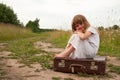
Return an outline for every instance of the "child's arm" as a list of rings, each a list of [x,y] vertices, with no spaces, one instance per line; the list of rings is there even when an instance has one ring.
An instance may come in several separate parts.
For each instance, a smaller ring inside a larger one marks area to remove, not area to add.
[[[88,31],[85,32],[85,33],[78,31],[77,32],[77,33],[80,37],[83,41],[84,40],[88,38],[88,37],[92,35],[92,33]]]

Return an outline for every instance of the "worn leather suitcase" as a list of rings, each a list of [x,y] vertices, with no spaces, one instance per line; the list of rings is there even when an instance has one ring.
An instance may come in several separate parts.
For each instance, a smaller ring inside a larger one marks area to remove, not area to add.
[[[70,73],[82,73],[93,74],[97,74],[104,75],[105,74],[106,66],[106,57],[96,56],[98,57],[91,58],[77,59],[63,58],[58,57],[54,58],[54,70],[56,71]]]

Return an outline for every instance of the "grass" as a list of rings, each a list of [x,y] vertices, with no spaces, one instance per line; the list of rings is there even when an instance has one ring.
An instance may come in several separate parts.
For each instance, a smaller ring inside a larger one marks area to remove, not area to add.
[[[33,43],[39,40],[39,37],[37,40],[36,37],[32,37],[34,38],[27,38],[14,41],[9,42],[9,44],[7,48],[5,50],[13,52],[14,54],[9,55],[12,57],[10,58],[14,58],[19,59],[19,61],[27,65],[28,66],[30,66],[30,64],[37,62],[41,64],[44,68],[51,68],[50,62],[48,61],[52,61],[52,56],[53,58],[52,53],[48,53],[40,49],[35,49],[33,44],[35,44]],[[39,56],[34,56],[37,54],[42,54]]]
[[[120,30],[103,30],[101,31],[100,32],[100,43],[99,54],[103,55],[107,55],[112,56],[120,57]]]
[[[26,29],[26,28],[13,25],[7,24],[0,24],[0,42],[5,42],[6,41],[19,39],[28,37],[35,36],[34,32],[33,34],[32,31],[30,29]]]
[[[64,80],[73,80],[75,79],[69,78],[64,78]]]
[[[110,72],[114,72],[115,73],[120,74],[120,66],[112,65],[114,64],[109,64],[108,67],[110,68]]]
[[[60,77],[52,77],[52,80],[75,80],[71,78],[63,78],[63,79]]]
[[[60,77],[52,77],[52,80],[60,80],[62,78]]]
[[[64,48],[66,45],[68,40],[69,40],[71,33],[70,31],[65,31],[67,32],[63,31],[55,31],[57,32],[53,32],[51,35],[51,37],[54,36],[50,41],[51,43],[55,44],[56,47],[60,47]]]
[[[50,32],[49,35],[48,42],[49,42],[53,44],[57,47],[59,47],[64,48],[66,45],[68,40],[69,40],[71,33],[71,31],[53,31],[55,32]]]
[[[34,48],[34,42],[39,41],[43,41],[47,38],[44,36],[49,36],[49,34],[46,34],[46,32],[39,34],[34,33],[29,30],[30,29],[25,29],[21,28],[18,26],[11,25],[1,24],[0,27],[1,29],[0,28],[0,33],[2,33],[1,35],[2,35],[0,38],[0,42],[5,42],[9,44],[3,49],[0,49],[0,51],[4,51],[4,50],[13,52],[15,54],[11,54],[10,57],[13,58],[20,60],[18,61],[24,63],[25,65],[30,66],[30,64],[37,62],[41,64],[44,68],[51,68],[49,61],[53,61],[49,59],[52,59],[53,55],[52,57],[52,52],[51,54],[44,51],[40,49],[39,50]],[[40,56],[35,56],[35,54],[43,54]],[[4,33],[5,33],[3,36],[2,34]],[[1,30],[2,28],[4,30]],[[46,54],[48,55],[45,55]]]

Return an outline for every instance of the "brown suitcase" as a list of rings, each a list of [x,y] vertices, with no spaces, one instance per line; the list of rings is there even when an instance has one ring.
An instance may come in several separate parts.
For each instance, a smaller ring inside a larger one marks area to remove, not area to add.
[[[70,73],[79,73],[80,71],[80,73],[95,74],[101,74],[101,75],[105,74],[106,64],[106,57],[102,57],[98,56],[100,57],[90,58],[92,59],[88,58],[90,59],[86,58],[82,59],[77,59],[63,58],[58,57],[54,58],[54,70],[56,71]]]

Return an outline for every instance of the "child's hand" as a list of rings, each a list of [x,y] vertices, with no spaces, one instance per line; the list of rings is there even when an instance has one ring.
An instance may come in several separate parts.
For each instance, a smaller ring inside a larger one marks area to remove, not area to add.
[[[78,32],[76,31],[72,32],[75,34],[78,34]]]
[[[74,34],[84,33],[83,32],[82,28],[81,30],[78,30],[74,31]]]

